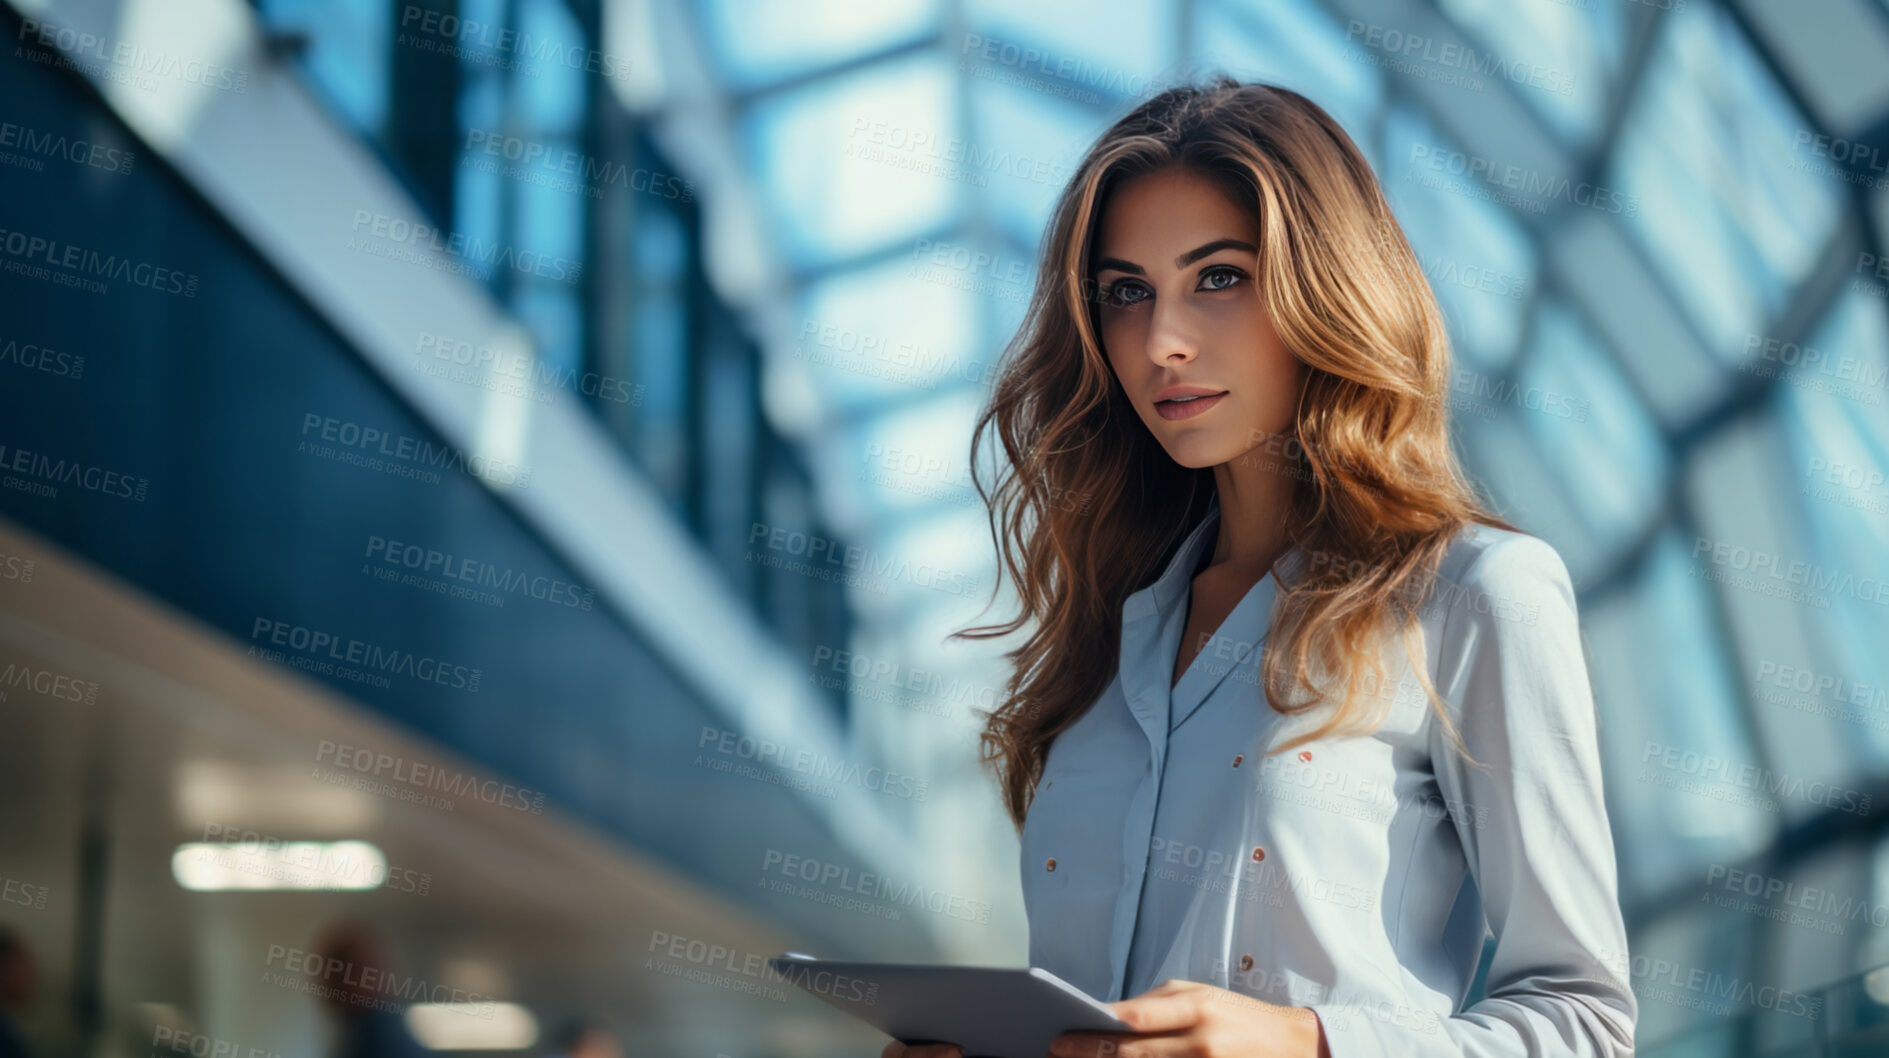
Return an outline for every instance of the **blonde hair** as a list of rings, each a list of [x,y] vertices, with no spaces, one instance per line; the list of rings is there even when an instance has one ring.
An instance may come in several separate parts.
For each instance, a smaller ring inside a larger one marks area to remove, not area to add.
[[[1270,750],[1277,753],[1331,734],[1370,733],[1384,718],[1359,701],[1384,674],[1376,647],[1387,630],[1399,633],[1427,696],[1459,752],[1468,753],[1410,638],[1422,636],[1417,610],[1455,533],[1470,522],[1515,529],[1485,507],[1458,464],[1448,438],[1449,341],[1434,295],[1363,154],[1325,110],[1297,92],[1223,77],[1154,96],[1111,127],[1089,151],[1053,209],[1034,295],[973,436],[972,467],[991,427],[1006,456],[993,489],[977,477],[1004,572],[1015,581],[1021,611],[1009,621],[956,632],[954,638],[990,638],[1035,625],[1010,658],[1013,672],[981,735],[983,761],[994,766],[1007,813],[1020,830],[1052,741],[1096,701],[1117,670],[1123,601],[1157,577],[1190,527],[1206,514],[1214,489],[1211,468],[1179,468],[1140,422],[1101,349],[1089,266],[1097,219],[1110,191],[1128,179],[1176,166],[1208,177],[1257,218],[1261,235],[1256,286],[1282,344],[1307,367],[1287,445],[1295,487],[1286,515],[1287,539],[1311,559],[1290,583],[1281,581],[1262,661],[1262,697],[1278,713],[1297,716],[1329,700],[1327,673],[1343,681],[1330,719]]]

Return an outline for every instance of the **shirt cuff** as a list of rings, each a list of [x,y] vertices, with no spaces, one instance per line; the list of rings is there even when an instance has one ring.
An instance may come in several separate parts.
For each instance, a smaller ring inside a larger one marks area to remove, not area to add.
[[[1330,1058],[1415,1058],[1420,1055],[1458,1054],[1458,1048],[1445,1031],[1443,1018],[1431,1011],[1414,1009],[1400,1004],[1343,1002],[1331,1001],[1310,1006],[1323,1030]],[[1438,1041],[1442,1041],[1443,1049],[1438,1050]]]
[[[1379,1058],[1382,1052],[1367,1019],[1360,1017],[1355,1009],[1339,1003],[1323,1003],[1310,1006],[1320,1024],[1330,1058]]]

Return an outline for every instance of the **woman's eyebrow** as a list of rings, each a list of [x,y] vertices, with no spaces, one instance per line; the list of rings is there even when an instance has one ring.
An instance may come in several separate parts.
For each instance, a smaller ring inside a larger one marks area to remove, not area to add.
[[[1258,249],[1252,244],[1236,238],[1223,238],[1208,243],[1181,255],[1175,259],[1175,268],[1184,268],[1196,261],[1224,249],[1236,249],[1256,254]]]
[[[1175,268],[1184,268],[1197,261],[1225,249],[1235,249],[1257,254],[1257,247],[1246,241],[1234,238],[1221,238],[1184,253],[1175,259]],[[1145,275],[1145,270],[1139,265],[1115,257],[1105,257],[1096,262],[1094,271],[1099,272],[1111,269],[1137,275]]]

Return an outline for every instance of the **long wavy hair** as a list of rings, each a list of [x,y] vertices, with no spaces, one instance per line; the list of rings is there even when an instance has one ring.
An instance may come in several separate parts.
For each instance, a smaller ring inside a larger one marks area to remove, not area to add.
[[[994,767],[1006,810],[1020,831],[1053,741],[1097,700],[1117,671],[1123,601],[1157,577],[1192,526],[1207,514],[1215,489],[1211,468],[1182,468],[1171,459],[1138,417],[1101,348],[1090,260],[1098,216],[1113,187],[1156,170],[1179,166],[1211,179],[1254,216],[1261,232],[1257,287],[1277,335],[1307,370],[1279,468],[1296,482],[1284,518],[1288,543],[1308,558],[1279,589],[1263,650],[1261,688],[1266,705],[1288,716],[1337,700],[1325,723],[1269,750],[1277,754],[1330,734],[1368,734],[1382,723],[1388,704],[1378,646],[1396,632],[1431,705],[1460,753],[1468,750],[1422,665],[1420,611],[1453,536],[1468,523],[1516,528],[1486,508],[1459,466],[1448,437],[1449,342],[1434,295],[1364,156],[1335,120],[1303,94],[1217,75],[1206,84],[1165,90],[1114,124],[1088,152],[1057,202],[1046,236],[1033,296],[972,437],[972,468],[992,426],[1003,451],[994,488],[972,470],[1001,560],[997,582],[1013,578],[1021,611],[1011,620],[954,633],[954,638],[989,639],[1032,627],[1016,650],[1002,700],[988,715],[981,737],[983,762]]]

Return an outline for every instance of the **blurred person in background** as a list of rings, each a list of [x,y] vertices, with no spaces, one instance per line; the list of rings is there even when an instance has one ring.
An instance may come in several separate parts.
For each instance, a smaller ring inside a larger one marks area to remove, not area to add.
[[[29,948],[10,928],[0,925],[0,1058],[29,1058],[32,1053],[17,1026],[18,1013],[30,1005],[37,991],[37,966]]]
[[[389,998],[369,984],[391,972],[392,963],[378,930],[362,921],[346,920],[331,924],[322,931],[311,949],[321,960],[323,971],[321,1001],[336,1023],[333,1058],[416,1058],[428,1054],[407,1028],[403,1014]]]
[[[588,1018],[577,1017],[565,1021],[551,1038],[547,1058],[624,1058],[620,1042],[614,1033]]]

